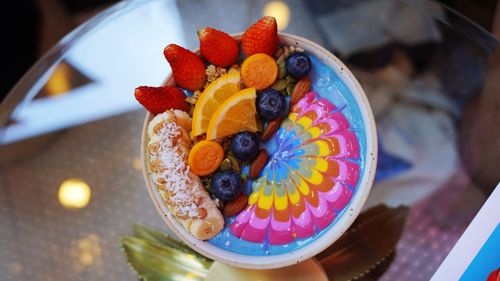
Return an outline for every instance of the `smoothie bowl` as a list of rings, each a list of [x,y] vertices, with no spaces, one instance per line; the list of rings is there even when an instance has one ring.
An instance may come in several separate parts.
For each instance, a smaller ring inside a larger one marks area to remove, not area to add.
[[[371,188],[376,168],[377,140],[374,119],[366,97],[358,82],[342,62],[324,48],[302,37],[276,32],[275,27],[256,31],[251,29],[262,29],[262,21],[272,21],[266,16],[242,34],[231,35],[232,42],[212,29],[199,31],[201,49],[194,53],[168,45],[164,54],[174,70],[162,87],[140,87],[136,89],[136,99],[148,109],[142,135],[142,155],[144,163],[144,175],[148,190],[154,204],[168,226],[181,240],[195,250],[211,259],[236,267],[260,269],[276,268],[298,263],[319,253],[337,240],[349,227],[362,209]],[[228,57],[234,50],[212,50],[203,44],[212,44],[213,40],[223,41],[218,46],[237,45],[237,54]],[[262,40],[266,43],[262,46],[252,40]],[[269,43],[277,45],[269,49]],[[205,33],[216,33],[212,37]],[[214,62],[224,66],[213,66]],[[204,70],[203,75],[196,68]]]

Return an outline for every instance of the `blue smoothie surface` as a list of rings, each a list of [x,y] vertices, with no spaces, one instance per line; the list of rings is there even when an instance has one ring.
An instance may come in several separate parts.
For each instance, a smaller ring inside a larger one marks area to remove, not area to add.
[[[349,209],[352,200],[358,191],[360,182],[365,169],[364,164],[367,158],[366,145],[365,125],[360,110],[352,93],[345,84],[335,72],[335,71],[312,55],[308,54],[312,63],[312,69],[309,75],[312,82],[312,90],[335,105],[344,115],[350,124],[350,129],[356,134],[360,147],[360,158],[356,161],[360,166],[360,178],[356,186],[347,186],[354,192],[350,202],[343,210],[338,213],[336,218],[331,224],[321,231],[310,237],[303,239],[297,239],[290,243],[282,245],[272,245],[266,242],[262,243],[254,243],[243,240],[232,235],[229,227],[236,217],[226,218],[224,229],[216,236],[207,242],[219,248],[239,254],[254,256],[269,256],[289,253],[304,247],[313,242],[320,236],[333,227],[346,210]],[[273,147],[275,134],[264,146],[270,155],[276,151],[276,147]],[[252,181],[248,180],[244,191],[248,196],[252,190]],[[243,173],[248,174],[248,166],[243,166]]]

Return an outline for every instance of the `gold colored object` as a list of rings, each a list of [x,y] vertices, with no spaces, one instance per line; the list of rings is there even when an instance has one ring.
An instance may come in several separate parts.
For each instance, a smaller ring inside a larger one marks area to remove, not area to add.
[[[331,246],[321,253],[316,256],[331,280],[377,280],[377,274],[383,274],[383,273],[394,257],[396,245],[400,238],[409,212],[407,207],[390,208],[384,205],[378,205],[367,210],[360,215],[346,233]]]
[[[290,10],[288,6],[285,2],[281,1],[270,1],[264,6],[263,13],[264,16],[271,16],[275,17],[277,24],[279,30],[285,30],[287,27],[289,23],[290,19]]]
[[[84,208],[89,203],[91,195],[91,190],[88,184],[84,181],[80,179],[75,178],[71,178],[66,180],[60,185],[58,193],[58,197],[59,201],[64,207],[69,208]]]
[[[302,281],[304,280],[329,281],[324,271],[319,263],[314,257],[301,263],[287,267],[268,270],[256,270],[244,269],[232,267],[216,262],[211,266],[205,281],[235,280],[242,281]]]

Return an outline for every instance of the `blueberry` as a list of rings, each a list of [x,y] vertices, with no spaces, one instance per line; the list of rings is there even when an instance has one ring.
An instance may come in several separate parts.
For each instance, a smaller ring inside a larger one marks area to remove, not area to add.
[[[256,157],[259,152],[259,139],[257,135],[249,132],[245,131],[237,134],[232,138],[231,143],[231,150],[236,158],[242,161],[249,161]]]
[[[214,174],[212,180],[211,188],[216,197],[225,202],[230,201],[234,199],[238,196],[242,189],[242,182],[241,178],[239,174],[233,171],[225,171],[223,172],[219,172]]]
[[[258,95],[256,102],[257,111],[262,118],[269,121],[274,119],[282,115],[286,108],[286,102],[285,98],[281,95],[279,91],[272,89],[268,89]]]
[[[303,54],[299,53],[294,53],[287,58],[286,63],[286,69],[288,73],[292,76],[297,79],[299,79],[305,76],[310,72],[311,68],[311,61],[309,57]]]

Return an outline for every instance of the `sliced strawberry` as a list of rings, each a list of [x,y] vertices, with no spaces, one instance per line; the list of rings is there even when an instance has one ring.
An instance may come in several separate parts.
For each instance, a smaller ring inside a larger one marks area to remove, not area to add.
[[[145,107],[150,113],[155,114],[163,113],[165,111],[169,109],[177,109],[187,111],[189,106],[185,100],[186,97],[182,90],[177,87],[171,86],[157,87],[141,86],[136,88],[134,93],[135,97],[139,103]]]
[[[254,54],[259,53],[264,53],[273,56],[276,51],[278,46],[279,40],[277,32],[277,27],[276,18],[269,16],[265,16],[248,28],[246,32],[242,35],[242,49],[247,57]]]
[[[239,56],[239,50],[237,42],[230,36],[228,34],[210,27],[207,27],[198,31],[198,35],[200,42],[200,50],[203,57],[209,62],[217,66],[224,67],[230,66],[235,63]]]
[[[164,55],[171,66],[175,82],[181,87],[192,91],[199,90],[205,84],[206,76],[204,63],[196,54],[186,49],[175,44],[169,44],[164,50]]]

